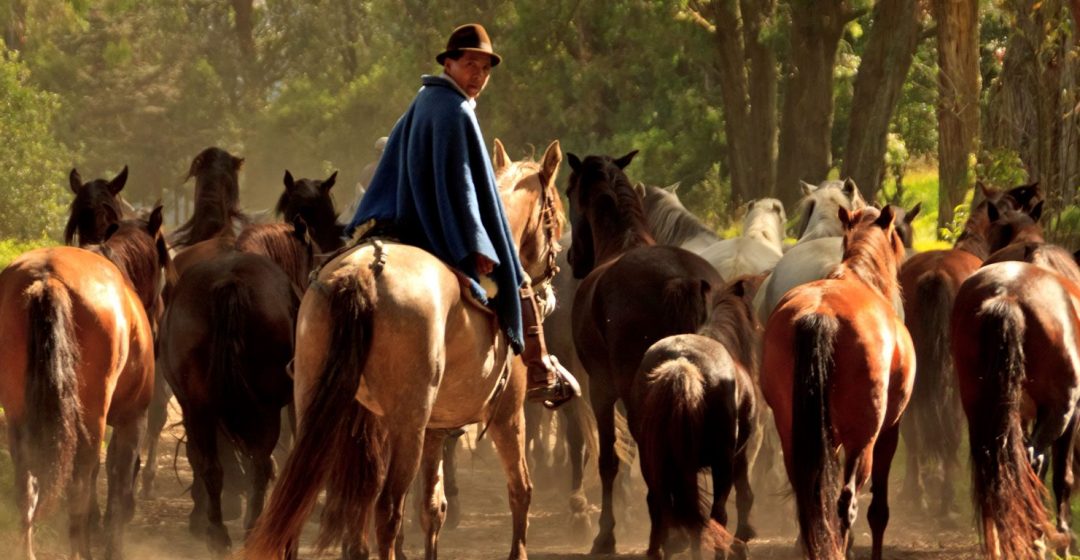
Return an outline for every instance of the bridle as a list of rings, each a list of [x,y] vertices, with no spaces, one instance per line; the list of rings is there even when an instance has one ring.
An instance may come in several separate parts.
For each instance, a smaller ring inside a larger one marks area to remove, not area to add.
[[[549,192],[549,185],[543,184],[540,195],[541,200],[540,221],[545,240],[545,253],[541,257],[546,265],[543,273],[539,278],[533,278],[530,283],[538,292],[544,284],[549,284],[561,269],[557,264],[557,254],[562,249],[555,234],[558,224],[558,218],[553,198]]]

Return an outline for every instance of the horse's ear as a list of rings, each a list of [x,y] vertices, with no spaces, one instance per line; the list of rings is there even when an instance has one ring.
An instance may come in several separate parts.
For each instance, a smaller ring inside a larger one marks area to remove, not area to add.
[[[73,168],[69,175],[69,184],[71,189],[73,193],[78,194],[82,187],[83,183],[80,175],[76,168]]]
[[[886,231],[895,224],[895,214],[891,205],[886,205],[880,212],[879,216],[874,222],[875,225]]]
[[[849,177],[844,180],[842,191],[848,198],[849,200],[853,202],[861,198],[861,194],[854,180]]]
[[[330,176],[321,183],[320,188],[323,193],[328,192],[335,184],[338,173],[339,172],[335,170]]]
[[[778,215],[782,217],[786,218],[786,213],[782,202],[774,199],[773,202],[773,206]]]
[[[904,221],[908,223],[912,223],[914,219],[919,213],[921,210],[921,201],[915,204],[916,205],[906,212],[905,216]]]
[[[803,180],[799,180],[800,188],[804,196],[808,196],[812,194],[818,190],[819,186],[811,184]]]
[[[494,145],[492,162],[495,173],[497,174],[508,167],[510,163],[509,157],[502,142],[497,137],[494,141]]]
[[[739,277],[732,283],[731,288],[731,293],[737,297],[745,297],[747,290],[747,285],[746,287],[747,279],[744,277]]]
[[[287,192],[292,191],[295,187],[295,182],[293,177],[290,171],[286,169],[283,179],[283,182]]]
[[[574,154],[569,152],[565,155],[567,155],[567,159],[573,171],[579,171],[581,167],[581,160]]]
[[[242,167],[245,160],[241,157],[231,156],[233,165],[235,171],[241,171]]]
[[[991,223],[998,221],[1001,217],[1001,213],[996,204],[991,200],[986,207],[988,217]]]
[[[852,229],[854,224],[857,219],[854,212],[843,206],[838,206],[838,217],[845,231]]]
[[[546,182],[550,182],[556,177],[562,158],[561,146],[559,140],[554,140],[545,150],[541,160],[541,164],[542,176],[546,178]]]
[[[153,237],[157,236],[163,223],[163,206],[159,200],[155,205],[148,218],[147,223],[147,232]]]
[[[119,229],[121,225],[117,222],[111,222],[107,227],[103,237],[103,242],[109,240]]]
[[[619,158],[614,160],[615,165],[621,169],[625,169],[631,162],[635,156],[639,151],[635,149],[631,151],[625,155]]]
[[[643,200],[647,197],[647,189],[643,182],[638,182],[634,184],[633,188],[638,197]]]
[[[677,182],[665,187],[664,188],[664,189],[673,194],[677,194],[677,192],[680,186],[681,186],[681,182]]]
[[[120,173],[108,183],[108,190],[114,197],[121,192],[125,185],[128,177],[128,167],[126,164]]]
[[[1034,222],[1038,222],[1041,216],[1043,210],[1044,202],[1040,200],[1033,208],[1029,215]]]

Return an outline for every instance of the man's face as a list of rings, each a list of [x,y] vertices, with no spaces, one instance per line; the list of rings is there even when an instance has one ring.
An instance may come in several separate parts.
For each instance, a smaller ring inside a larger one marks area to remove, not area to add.
[[[492,67],[490,55],[472,51],[465,51],[463,55],[456,60],[449,58],[444,59],[444,70],[472,100],[477,98],[487,84]]]

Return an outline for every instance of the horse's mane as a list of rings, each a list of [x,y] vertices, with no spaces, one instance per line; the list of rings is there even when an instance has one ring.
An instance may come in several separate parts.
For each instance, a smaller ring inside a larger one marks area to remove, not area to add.
[[[704,235],[715,241],[722,240],[719,236],[683,206],[676,195],[662,188],[654,186],[644,186],[644,196],[642,202],[653,237],[663,244],[677,246],[697,236]]]
[[[885,231],[876,222],[873,211],[856,211],[852,219],[856,224],[844,234],[844,249],[843,260],[825,278],[842,279],[852,274],[877,291],[890,302],[899,301],[899,286],[897,278],[898,259],[905,251],[901,240],[894,227],[892,236],[886,236]]]
[[[987,212],[987,206],[993,202],[984,200],[974,205],[965,223],[963,230],[954,245],[955,249],[963,250],[972,254],[983,261],[990,255],[988,237],[990,222]]]
[[[309,275],[312,266],[313,252],[311,246],[302,242],[294,235],[295,229],[292,224],[279,223],[258,224],[245,227],[237,238],[235,248],[241,251],[266,256],[277,264],[286,274],[295,287],[301,291],[307,288]]]
[[[103,256],[113,263],[120,270],[136,292],[149,316],[155,310],[157,305],[161,267],[160,259],[164,259],[166,268],[171,265],[167,251],[159,252],[154,239],[147,231],[148,220],[139,218],[121,221],[117,230],[102,243],[85,247],[89,250]]]
[[[112,219],[119,221],[124,215],[124,210],[119,201],[108,190],[108,182],[100,179],[88,183],[76,194],[69,207],[69,217],[64,230],[64,243],[70,246],[81,229],[94,229],[96,222],[86,223],[87,218],[91,219],[103,212],[112,214]],[[94,241],[81,239],[81,235],[78,243],[82,244]]]
[[[1030,249],[1029,261],[1038,266],[1056,272],[1080,287],[1080,266],[1076,261],[1074,255],[1067,250],[1059,246],[1050,244],[1041,244]]]
[[[175,231],[174,246],[187,246],[211,238],[223,230],[231,230],[234,218],[245,224],[251,221],[239,208],[239,189],[237,173],[242,161],[220,148],[212,147],[204,150],[193,160],[186,179],[196,178],[194,212],[187,222]]]
[[[854,210],[852,201],[843,193],[844,183],[840,181],[831,180],[823,182],[814,192],[807,195],[797,203],[796,213],[799,217],[797,235],[800,241],[806,239],[811,231],[811,225],[816,230],[819,224],[835,224],[836,228],[830,227],[821,232],[817,232],[814,237],[842,235],[839,225],[834,218],[839,208],[843,207],[850,210]],[[820,217],[815,219],[815,215]]]
[[[742,276],[728,284],[721,293],[714,297],[707,320],[697,332],[697,334],[718,340],[755,378],[759,369],[759,326],[751,302],[765,276]]]

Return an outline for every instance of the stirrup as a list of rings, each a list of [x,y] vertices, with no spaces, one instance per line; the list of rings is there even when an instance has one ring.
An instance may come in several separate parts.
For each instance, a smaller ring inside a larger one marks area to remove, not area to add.
[[[548,371],[553,373],[548,384],[527,389],[526,398],[531,401],[538,401],[549,409],[555,409],[572,399],[581,395],[581,389],[575,377],[558,362],[555,356],[547,355],[545,361]]]

